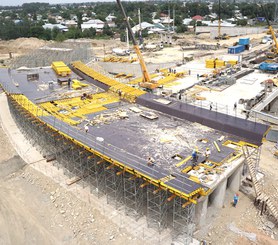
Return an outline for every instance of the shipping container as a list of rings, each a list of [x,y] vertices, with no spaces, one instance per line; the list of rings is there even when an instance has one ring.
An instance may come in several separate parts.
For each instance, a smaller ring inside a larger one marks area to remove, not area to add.
[[[243,45],[236,45],[238,46],[233,46],[228,48],[228,53],[231,54],[236,54],[244,51],[245,50],[245,46]]]
[[[250,38],[240,38],[238,43],[240,44],[238,45],[249,45],[250,43]]]

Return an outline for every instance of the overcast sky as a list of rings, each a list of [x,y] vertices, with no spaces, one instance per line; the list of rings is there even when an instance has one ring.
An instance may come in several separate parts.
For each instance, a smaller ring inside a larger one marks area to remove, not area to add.
[[[89,2],[104,1],[108,1],[112,2],[114,0],[82,0],[84,1],[76,0],[0,0],[0,6],[13,6],[22,5],[23,3],[40,2],[48,3],[52,4],[65,3],[72,3]]]

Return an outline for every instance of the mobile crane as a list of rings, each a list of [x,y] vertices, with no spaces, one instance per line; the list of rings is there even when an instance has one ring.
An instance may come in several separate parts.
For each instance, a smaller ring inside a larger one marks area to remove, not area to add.
[[[265,16],[269,30],[269,31],[271,34],[273,41],[273,46],[271,50],[271,52],[267,52],[266,54],[267,58],[274,58],[278,56],[278,44],[275,33],[270,23],[266,12],[264,7],[263,6],[262,4],[261,7],[262,9],[265,14]]]
[[[220,13],[221,9],[220,0],[218,2],[218,36],[214,38],[216,39],[219,40],[226,40],[230,39],[230,36],[225,33],[222,36],[221,33],[221,20]]]
[[[133,33],[130,25],[129,20],[127,16],[120,0],[116,0],[118,5],[119,6],[125,21],[127,26],[128,31],[132,41],[134,49],[137,55],[140,65],[143,76],[143,81],[140,83],[139,84],[140,87],[146,88],[152,90],[159,86],[157,84],[151,80],[150,74],[149,74],[145,63],[139,47]]]

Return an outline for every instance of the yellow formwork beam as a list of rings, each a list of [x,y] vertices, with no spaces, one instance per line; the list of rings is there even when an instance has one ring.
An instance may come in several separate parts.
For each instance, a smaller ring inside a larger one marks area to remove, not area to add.
[[[141,83],[143,81],[143,77],[139,77],[139,78],[134,79],[128,82],[128,84],[135,85]],[[158,74],[150,74],[151,79],[156,78],[154,77],[158,77]]]
[[[213,142],[218,152],[220,152],[221,151],[216,141]]]
[[[172,201],[176,196],[174,193],[173,195],[172,195],[168,198],[167,199],[168,202]]]
[[[189,172],[192,168],[192,166],[189,166],[185,168],[180,172],[185,173]]]
[[[186,202],[182,205],[182,208],[184,208],[190,204],[192,203],[189,201],[188,201]]]
[[[142,90],[130,87],[129,85],[123,84],[119,82],[96,71],[90,68],[81,62],[77,61],[72,63],[72,66],[94,79],[95,79],[104,84],[108,85],[110,87],[110,91],[116,92],[117,93],[119,88],[121,88],[121,91],[125,93],[124,98],[125,99],[131,102],[134,102],[138,96],[147,93],[143,91]]]
[[[229,163],[235,160],[243,155],[243,153],[242,152],[238,152],[238,154],[237,154],[231,158],[226,161]]]
[[[77,97],[69,99],[54,101],[54,103],[46,102],[39,105],[54,116],[70,124],[71,125],[75,125],[79,124],[80,120],[85,120],[87,114],[90,114],[106,110],[108,109],[104,105],[114,103],[119,101],[118,97],[110,93],[101,93],[97,94],[91,95],[84,100],[81,100],[80,97]],[[79,118],[79,120],[75,120],[72,118]]]
[[[198,177],[191,175],[190,175],[189,179],[190,179],[195,182],[198,183],[200,183],[200,181]]]
[[[184,159],[178,163],[177,162],[176,167],[180,167],[181,166],[191,159],[193,157],[189,156],[188,157]]]
[[[32,102],[24,95],[17,94],[14,94],[10,95],[14,100],[26,110],[32,114],[34,116],[46,116],[50,114],[48,113],[37,105]]]

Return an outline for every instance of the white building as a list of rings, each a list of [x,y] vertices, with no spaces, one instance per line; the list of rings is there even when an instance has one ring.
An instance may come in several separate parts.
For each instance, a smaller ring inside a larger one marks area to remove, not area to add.
[[[115,16],[111,14],[110,14],[104,19],[108,22],[114,22],[116,20],[116,16]]]
[[[187,25],[188,26],[192,20],[191,18],[186,18],[184,19],[183,20],[183,25]]]
[[[102,21],[98,19],[94,19],[83,23],[82,25],[81,23],[81,28],[83,32],[86,29],[93,28],[97,30],[98,31],[102,31],[105,23]]]
[[[141,25],[141,30],[153,28],[151,27],[154,27],[154,25],[147,22],[142,22]],[[132,29],[132,30],[134,33],[138,31],[139,31],[140,27],[139,23],[138,25],[134,26]]]
[[[52,24],[48,23],[42,26],[44,29],[48,29],[53,30],[54,28],[58,28],[60,31],[64,32],[68,31],[68,27],[61,24]]]
[[[68,28],[71,27],[77,27],[77,22],[73,20],[67,20],[66,19],[65,24]]]

